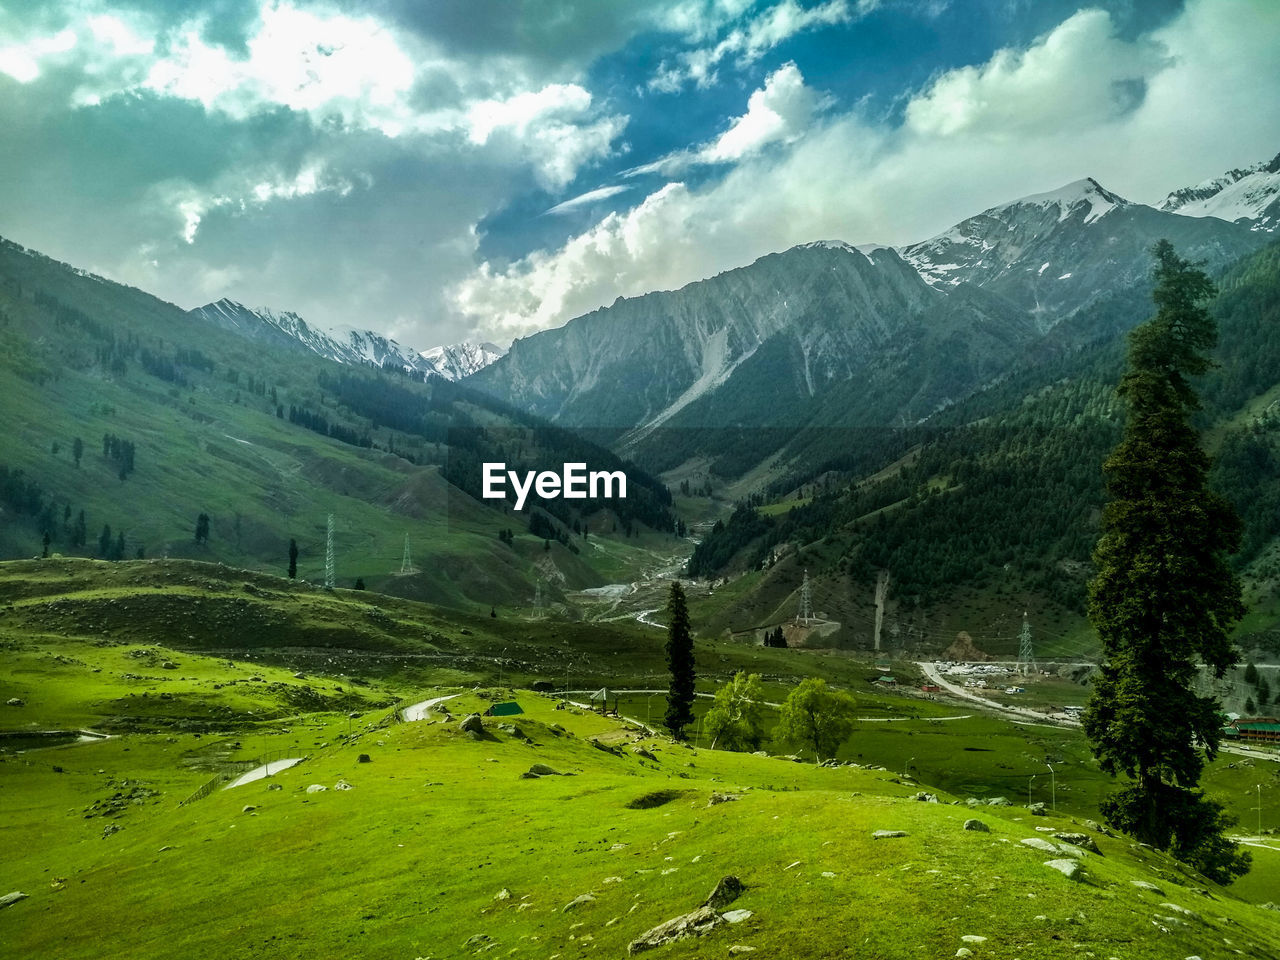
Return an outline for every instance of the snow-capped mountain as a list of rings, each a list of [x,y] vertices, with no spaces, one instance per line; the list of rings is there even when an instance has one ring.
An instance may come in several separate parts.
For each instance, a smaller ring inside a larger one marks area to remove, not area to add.
[[[897,249],[830,241],[805,244],[680,289],[623,300],[512,344],[510,352],[468,382],[513,405],[572,427],[604,428],[613,443],[666,465],[690,458],[733,454],[711,449],[717,436],[741,430],[737,446],[750,445],[759,459],[775,449],[762,428],[779,428],[780,445],[805,427],[901,425],[918,421],[1042,356],[1113,334],[1143,319],[1151,270],[1151,248],[1167,237],[1183,257],[1217,266],[1247,254],[1264,242],[1265,235],[1210,217],[1192,218],[1129,201],[1089,178],[991,208],[928,240]]]
[[[995,206],[965,220],[933,238],[901,248],[900,253],[934,286],[944,290],[962,283],[974,284],[1005,297],[1032,314],[1041,330],[1047,331],[1066,317],[1119,288],[1140,284],[1150,273],[1150,246],[1161,237],[1169,238],[1185,257],[1219,263],[1251,250],[1251,242],[1226,224],[1177,216],[1120,197],[1089,177],[1054,190]]]
[[[418,352],[376,332],[346,327],[325,331],[309,325],[297,313],[250,308],[226,298],[191,311],[189,315],[254,340],[303,349],[343,364],[393,365],[428,376],[435,375],[447,380],[457,380],[484,367],[502,355],[501,349],[490,343],[479,344],[463,343]]]
[[[439,346],[423,351],[419,355],[421,359],[430,365],[438,375],[448,380],[460,380],[486,367],[504,355],[506,351],[491,342],[475,343],[464,342],[452,345]]]
[[[1170,193],[1159,205],[1160,210],[1190,217],[1213,217],[1232,222],[1244,222],[1254,230],[1273,232],[1280,228],[1280,153],[1274,158],[1244,169],[1234,169],[1221,176]]]

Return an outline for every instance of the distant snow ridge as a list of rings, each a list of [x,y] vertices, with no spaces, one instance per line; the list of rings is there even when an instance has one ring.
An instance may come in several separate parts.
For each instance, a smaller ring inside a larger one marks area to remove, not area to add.
[[[232,300],[226,298],[191,311],[190,315],[253,340],[303,348],[337,362],[352,365],[395,366],[452,381],[468,376],[502,356],[504,350],[491,343],[476,344],[465,343],[436,347],[426,351],[418,352],[374,331],[343,327],[326,331],[310,326],[294,312],[277,312],[266,308],[252,309]]]
[[[1222,175],[1170,193],[1159,205],[1160,210],[1190,217],[1214,217],[1231,222],[1247,221],[1252,230],[1274,231],[1280,228],[1280,153],[1274,158],[1243,169],[1234,169]]]
[[[1130,202],[1103,187],[1094,179],[1085,177],[1055,190],[1029,196],[993,207],[963,221],[931,239],[900,248],[898,252],[933,286],[945,288],[964,282],[979,283],[992,279],[1042,244],[1046,236],[1066,237],[1077,228],[1092,225],[1113,212],[1134,206]]]

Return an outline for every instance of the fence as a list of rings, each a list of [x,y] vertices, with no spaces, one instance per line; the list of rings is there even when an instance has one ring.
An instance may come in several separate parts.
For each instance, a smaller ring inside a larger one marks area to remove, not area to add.
[[[228,779],[227,775],[219,773],[179,803],[180,807],[207,797],[211,793],[221,785],[224,781]]]

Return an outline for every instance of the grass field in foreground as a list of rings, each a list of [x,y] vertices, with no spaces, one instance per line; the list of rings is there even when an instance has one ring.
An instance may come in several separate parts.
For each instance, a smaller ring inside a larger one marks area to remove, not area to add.
[[[973,947],[976,956],[1158,958],[1273,957],[1280,915],[1245,904],[1158,854],[1098,835],[1101,854],[1084,856],[1088,880],[1074,883],[1042,864],[1051,856],[1020,844],[1041,826],[1079,829],[1068,817],[1032,817],[1020,807],[972,809],[908,800],[917,788],[896,775],[689,748],[629,732],[615,723],[522,691],[521,739],[491,724],[487,738],[474,741],[449,722],[377,725],[380,713],[363,718],[349,739],[336,719],[307,730],[313,743],[305,763],[271,778],[177,806],[196,773],[180,773],[190,737],[141,736],[32,752],[0,764],[0,793],[9,812],[1,829],[9,885],[31,895],[1,915],[7,945],[15,956],[151,958],[215,953],[222,958],[259,957],[619,957],[640,932],[698,905],[721,876],[735,873],[749,888],[734,906],[753,912],[745,922],[662,948],[655,957],[723,956],[734,943],[777,957],[937,957],[954,955],[964,934],[989,938]],[[113,818],[85,817],[83,811],[127,781],[161,791]],[[575,775],[520,779],[535,761]],[[468,693],[449,703],[457,715],[488,701]],[[989,824],[990,834],[962,830],[971,815]],[[904,830],[902,839],[873,840],[876,829]],[[712,792],[732,793],[741,799],[709,807]],[[1132,886],[1132,879],[1158,884],[1159,896]],[[582,893],[595,898],[565,910]]]

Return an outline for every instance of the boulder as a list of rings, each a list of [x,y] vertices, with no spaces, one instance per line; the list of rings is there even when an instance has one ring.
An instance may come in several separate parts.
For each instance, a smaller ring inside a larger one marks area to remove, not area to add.
[[[990,832],[989,827],[982,821],[975,819],[968,819],[964,821],[963,829],[971,831],[984,832]]]
[[[725,921],[731,924],[735,924],[747,920],[753,915],[752,911],[744,909],[725,911],[722,916]]]
[[[576,897],[562,908],[562,912],[569,912],[577,909],[581,907],[595,902],[596,898],[590,892]]]
[[[0,896],[0,908],[7,907],[27,898],[28,895],[19,891],[15,891],[10,893]]]
[[[741,796],[737,794],[730,794],[714,792],[709,796],[708,807],[728,802],[732,802],[740,800]]]
[[[1133,880],[1129,882],[1138,889],[1161,896],[1165,895],[1163,890],[1156,885],[1144,880]]]
[[[339,780],[334,786],[333,790],[344,791],[348,791],[353,789],[353,786],[345,780]]]
[[[1061,873],[1069,879],[1077,881],[1083,880],[1084,873],[1079,860],[1072,859],[1053,859],[1055,860],[1045,861],[1044,865]]]
[[[460,728],[463,732],[472,733],[483,733],[484,729],[481,716],[480,714],[471,714],[461,721]]]
[[[1027,810],[1034,816],[1046,816],[1046,811],[1045,806],[1043,802],[1028,804]]]
[[[727,922],[714,909],[704,906],[658,925],[643,933],[628,945],[628,955],[634,955],[682,939],[704,935]]]
[[[719,880],[702,905],[717,910],[722,910],[741,896],[746,888],[736,875],[728,875]]]
[[[370,763],[371,759],[370,755],[362,753],[358,755],[357,760],[358,763]]]
[[[562,774],[546,764],[540,763],[534,763],[526,773],[522,774],[522,778],[538,778],[548,776],[560,776]]]
[[[324,792],[328,789],[326,786],[319,784],[311,784],[306,789],[306,793],[310,794]]]
[[[907,836],[906,831],[894,830],[875,830],[872,835],[872,839],[880,839],[904,837]]]
[[[1100,853],[1099,849],[1092,837],[1083,833],[1056,832],[1052,834],[1055,839],[1089,851],[1093,853]]]
[[[919,791],[911,797],[912,800],[920,802],[938,803],[938,798],[934,795],[923,791]]]
[[[1056,853],[1060,852],[1058,846],[1050,842],[1039,837],[1032,837],[1030,838],[1025,838],[1020,841],[1022,844],[1044,852],[1052,853]]]
[[[986,805],[997,807],[1004,807],[1013,805],[1006,797],[994,797],[996,798],[991,798],[986,801]]]
[[[25,700],[15,697],[6,701],[7,706],[20,707],[25,706]]]
[[[246,805],[242,807],[242,813],[250,813],[256,811],[257,809],[256,805]]]

